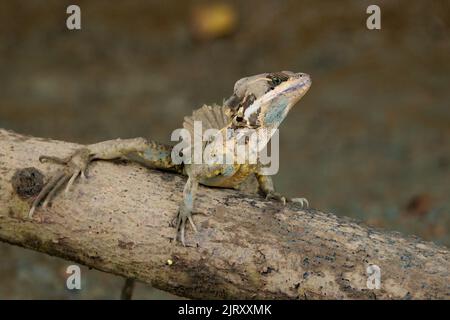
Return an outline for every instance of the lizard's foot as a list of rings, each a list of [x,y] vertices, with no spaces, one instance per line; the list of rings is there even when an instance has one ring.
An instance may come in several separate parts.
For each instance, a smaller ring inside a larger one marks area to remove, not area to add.
[[[194,231],[197,232],[197,229],[194,222],[193,222],[191,210],[188,209],[182,204],[179,209],[176,218],[176,239],[178,239],[179,238],[183,246],[186,246],[185,241],[185,233],[186,221],[189,221]]]
[[[309,208],[309,203],[307,199],[305,198],[293,198],[292,197],[291,202],[297,203],[301,203],[300,204],[302,208]]]
[[[286,205],[287,202],[291,202],[298,203],[300,204],[302,208],[308,208],[309,206],[309,201],[305,198],[293,198],[291,199],[284,196],[274,191],[272,191],[266,194],[266,200],[274,199],[280,201],[284,204],[282,205]]]
[[[42,162],[49,161],[64,165],[63,169],[59,170],[52,175],[44,187],[40,192],[34,201],[28,215],[31,219],[37,206],[44,200],[43,207],[46,207],[53,198],[58,190],[66,183],[65,193],[67,194],[75,180],[80,175],[84,178],[86,178],[86,170],[90,160],[91,151],[87,148],[83,148],[76,151],[71,155],[65,158],[59,158],[51,156],[42,156],[38,159]]]
[[[286,197],[285,197],[278,193],[274,191],[271,191],[267,193],[265,199],[268,200],[274,199],[275,200],[280,201],[284,204],[282,205],[286,205],[286,201],[287,202],[290,200]]]

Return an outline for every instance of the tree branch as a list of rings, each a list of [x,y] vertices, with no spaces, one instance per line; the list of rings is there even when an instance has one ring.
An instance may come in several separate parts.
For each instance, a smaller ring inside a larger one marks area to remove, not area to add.
[[[180,296],[195,298],[272,298],[276,299],[355,298],[380,298],[384,299],[423,298],[450,299],[450,254],[448,249],[414,238],[405,238],[396,233],[381,232],[316,210],[302,210],[293,203],[283,207],[280,203],[265,201],[257,196],[250,196],[231,190],[200,188],[196,205],[199,214],[194,217],[199,228],[197,235],[188,227],[187,248],[171,241],[176,232],[170,225],[181,199],[185,179],[180,176],[147,169],[135,164],[121,164],[99,161],[91,165],[87,182],[78,181],[68,196],[58,195],[50,208],[36,210],[33,221],[26,217],[33,198],[42,186],[37,171],[22,169],[32,167],[47,175],[54,170],[56,165],[39,163],[38,156],[43,155],[65,156],[80,145],[26,136],[0,129],[0,240],[78,262],[103,271],[137,279]],[[381,289],[368,290],[366,269],[372,263],[381,268]]]

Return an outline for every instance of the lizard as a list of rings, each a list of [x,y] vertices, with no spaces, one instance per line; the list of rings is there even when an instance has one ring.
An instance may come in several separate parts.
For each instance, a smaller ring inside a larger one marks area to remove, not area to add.
[[[42,207],[47,207],[59,190],[65,186],[65,194],[69,193],[71,187],[78,177],[86,178],[86,174],[89,164],[94,160],[104,160],[123,159],[139,163],[153,169],[164,170],[186,175],[187,179],[183,192],[183,199],[172,223],[176,229],[175,239],[185,246],[185,229],[188,222],[196,233],[197,228],[192,218],[195,198],[199,184],[207,186],[227,188],[236,188],[250,176],[255,174],[261,191],[266,198],[281,201],[284,205],[288,201],[296,201],[309,206],[308,201],[304,198],[289,199],[276,192],[270,175],[265,175],[259,162],[229,163],[216,162],[208,163],[194,163],[185,157],[183,161],[173,161],[174,147],[139,137],[140,138],[110,140],[83,146],[64,158],[44,155],[39,157],[40,162],[49,161],[64,166],[52,174],[33,202],[28,215],[31,219],[36,209],[42,202]],[[201,121],[204,130],[216,128],[217,132],[210,141],[201,141],[200,146],[203,152],[209,147],[209,155],[217,158],[218,149],[222,150],[220,156],[230,155],[233,161],[239,154],[226,148],[219,148],[225,142],[235,142],[240,139],[237,129],[254,130],[259,133],[276,130],[285,118],[292,107],[301,99],[311,86],[311,77],[307,74],[288,71],[264,73],[239,79],[235,84],[233,94],[220,105],[211,106],[205,105],[194,111],[192,115],[184,118],[183,126],[192,136],[196,134],[194,129],[195,121]],[[193,149],[196,142],[195,138],[182,152]],[[271,134],[260,143],[264,146],[269,142]]]

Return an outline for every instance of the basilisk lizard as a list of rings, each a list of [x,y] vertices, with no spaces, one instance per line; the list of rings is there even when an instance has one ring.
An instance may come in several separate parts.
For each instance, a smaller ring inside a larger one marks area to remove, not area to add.
[[[85,178],[89,163],[95,159],[110,160],[120,158],[138,162],[151,168],[171,171],[187,175],[188,178],[183,191],[183,200],[180,205],[174,221],[176,237],[185,246],[185,227],[188,222],[197,232],[192,216],[198,184],[227,188],[237,187],[252,174],[256,175],[260,188],[267,198],[281,201],[285,204],[288,199],[275,191],[271,177],[264,174],[260,163],[247,161],[239,164],[235,161],[227,162],[198,163],[187,161],[179,163],[173,161],[172,153],[173,147],[142,138],[110,140],[84,146],[67,157],[41,156],[39,161],[50,161],[63,165],[62,169],[53,174],[35,199],[29,212],[30,219],[41,202],[45,208],[54,197],[57,191],[65,185],[65,193],[68,193],[75,180],[80,176]],[[183,127],[195,137],[194,121],[202,121],[202,130],[217,129],[216,138],[221,137],[223,141],[217,145],[218,139],[199,143],[204,152],[209,147],[209,157],[230,156],[233,161],[239,156],[235,151],[225,148],[221,149],[222,154],[218,154],[221,144],[242,139],[235,129],[254,130],[259,133],[276,130],[291,109],[311,87],[311,80],[308,74],[284,71],[272,73],[265,73],[241,79],[235,83],[233,94],[220,106],[204,106],[193,112],[192,116],[184,118]],[[296,198],[297,202],[308,204],[306,198]],[[267,144],[271,136],[269,133],[269,138],[263,139],[263,145]],[[193,148],[194,143],[187,147]]]

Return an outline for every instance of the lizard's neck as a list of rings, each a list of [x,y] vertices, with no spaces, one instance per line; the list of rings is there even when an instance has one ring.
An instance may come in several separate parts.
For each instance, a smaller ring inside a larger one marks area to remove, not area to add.
[[[259,125],[256,129],[258,136],[258,148],[260,152],[268,143],[272,137],[276,132],[283,121],[286,117],[289,111],[294,105],[290,100],[283,96],[279,96],[271,102],[270,106],[259,115],[258,120]]]
[[[283,96],[279,96],[271,102],[271,103],[268,107],[264,108],[258,118],[259,126],[258,130],[276,129],[280,126],[283,121],[294,104],[289,101],[289,99]]]

